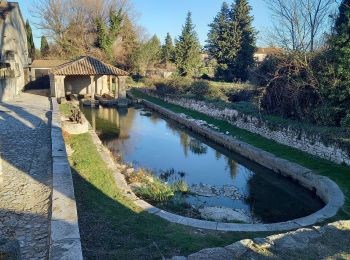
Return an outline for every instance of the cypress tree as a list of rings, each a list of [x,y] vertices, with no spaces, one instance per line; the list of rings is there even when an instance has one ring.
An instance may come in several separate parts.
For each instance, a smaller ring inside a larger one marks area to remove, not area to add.
[[[330,49],[330,56],[332,60],[332,67],[328,69],[330,70],[329,76],[326,74],[326,82],[322,90],[327,98],[331,103],[331,105],[337,107],[338,111],[342,111],[344,117],[342,121],[342,124],[350,129],[350,87],[349,89],[350,81],[350,6],[350,0],[343,0],[339,7],[338,17],[336,19],[331,37],[329,41]],[[330,78],[334,78],[335,75],[336,80],[330,84],[328,80]]]
[[[40,49],[41,53],[41,56],[45,58],[46,57],[49,55],[50,49],[47,39],[45,36],[42,36],[41,39],[41,45]]]
[[[95,22],[96,24],[97,36],[96,47],[102,50],[110,57],[111,53],[111,43],[110,41],[108,29],[106,23],[101,19],[103,18],[97,18]]]
[[[237,22],[233,21],[231,18],[231,12],[227,3],[225,1],[222,6],[220,11],[214,19],[214,21],[209,25],[210,29],[208,36],[206,48],[211,57],[215,58],[217,61],[216,77],[221,80],[230,81],[233,79],[233,75],[229,69],[235,61],[238,52],[241,46],[241,34],[239,30]]]
[[[194,75],[195,71],[200,65],[201,59],[200,60],[201,49],[197,34],[195,31],[194,26],[192,20],[192,15],[190,11],[188,13],[185,24],[183,27],[182,32],[177,41],[175,47],[175,63],[177,67],[178,71],[181,76],[190,76]]]
[[[172,62],[174,62],[174,47],[172,39],[170,33],[167,33],[167,35],[165,39],[165,43],[162,47],[162,63],[166,64],[166,65]]]
[[[28,51],[28,55],[33,61],[35,58],[36,51],[34,42],[33,37],[32,30],[30,25],[29,20],[27,20],[25,25],[27,37]]]
[[[249,78],[249,69],[254,63],[254,55],[256,47],[256,33],[252,25],[253,20],[253,16],[249,15],[252,9],[246,0],[237,0],[232,4],[231,13],[231,19],[235,25],[232,26],[238,26],[238,29],[241,35],[241,41],[240,48],[237,54],[237,57],[234,62],[232,67],[233,75],[238,79],[245,81]]]

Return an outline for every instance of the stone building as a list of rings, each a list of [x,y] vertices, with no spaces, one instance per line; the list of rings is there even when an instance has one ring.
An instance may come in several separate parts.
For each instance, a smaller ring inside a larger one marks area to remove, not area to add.
[[[273,55],[277,54],[282,53],[282,49],[278,48],[268,47],[270,48],[257,48],[256,52],[254,53],[254,57],[257,63],[264,61],[268,55]]]
[[[28,68],[29,59],[28,56],[27,39],[24,20],[23,19],[18,3],[4,1],[6,2],[0,2],[0,101],[10,100],[16,96],[22,90],[29,79]]]
[[[112,95],[116,98],[126,98],[126,85],[125,81],[128,75],[128,73],[111,65],[105,63],[99,60],[89,56],[83,56],[79,58],[54,68],[49,71],[50,81],[51,96],[58,98],[62,98],[69,94],[76,94],[84,96],[89,96],[94,98],[95,94],[101,95],[106,94]]]

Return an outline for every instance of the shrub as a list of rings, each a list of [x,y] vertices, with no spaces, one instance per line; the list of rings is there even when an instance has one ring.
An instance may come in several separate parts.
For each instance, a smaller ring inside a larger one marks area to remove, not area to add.
[[[184,180],[179,180],[175,182],[172,186],[174,191],[177,192],[187,193],[189,192],[189,188],[187,184]]]
[[[168,201],[173,198],[175,194],[173,188],[165,183],[159,180],[160,179],[156,179],[152,182],[150,182],[142,185],[137,191],[137,195],[144,199],[149,201],[151,202],[162,203]]]
[[[210,98],[219,98],[223,96],[223,95],[219,87],[213,86],[209,81],[203,80],[197,80],[192,83],[189,90],[191,94],[193,94],[196,99],[204,99],[205,97]]]
[[[341,122],[341,126],[345,128],[350,132],[350,110],[342,120]]]
[[[166,80],[157,80],[157,81],[153,83],[156,88],[157,93],[160,95],[179,95],[187,93],[188,90],[192,82],[193,81],[189,78],[177,76],[175,76],[170,79]]]
[[[256,89],[243,89],[241,90],[237,90],[233,92],[227,94],[229,102],[248,102],[252,100],[255,97],[259,95],[259,91]]]

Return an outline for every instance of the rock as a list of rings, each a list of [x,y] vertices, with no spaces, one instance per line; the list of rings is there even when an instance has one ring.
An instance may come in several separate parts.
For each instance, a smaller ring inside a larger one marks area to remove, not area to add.
[[[134,173],[135,171],[135,169],[134,168],[130,168],[126,170],[126,175],[130,175]]]
[[[225,185],[222,187],[214,186],[206,184],[198,184],[196,185],[192,185],[190,188],[191,193],[198,196],[209,197],[213,197],[222,196],[233,199],[237,200],[238,199],[243,199],[243,195],[241,195],[239,191],[235,186],[229,185]]]
[[[63,121],[62,123],[62,127],[63,131],[64,131],[72,135],[77,135],[85,133],[89,132],[88,131],[89,125],[87,121],[84,120],[82,124],[76,123],[69,121]]]
[[[219,195],[220,193],[220,191],[219,191],[213,186],[205,184],[200,184],[196,185],[192,185],[190,189],[191,193],[192,193],[199,196],[210,197],[214,197]]]
[[[142,116],[151,117],[152,115],[152,113],[148,111],[146,113],[146,111],[139,114]]]
[[[139,189],[142,185],[142,183],[136,182],[129,184],[129,188],[130,187],[132,191],[135,191]]]
[[[252,223],[253,221],[251,217],[246,213],[242,210],[238,209],[234,209],[222,207],[206,207],[198,209],[202,218],[210,220],[219,221],[237,221],[247,223]]]
[[[207,248],[209,249],[205,249],[193,254],[189,255],[187,259],[190,260],[207,260],[211,259],[212,260],[216,259],[221,260],[232,260],[234,255],[233,254],[233,253],[223,248]]]
[[[67,156],[70,157],[73,155],[74,151],[69,144],[65,144],[66,148]]]
[[[175,256],[170,259],[172,260],[187,260],[187,258],[183,256]]]

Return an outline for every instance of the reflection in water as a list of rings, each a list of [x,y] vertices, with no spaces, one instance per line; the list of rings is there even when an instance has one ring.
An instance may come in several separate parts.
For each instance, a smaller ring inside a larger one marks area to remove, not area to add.
[[[156,113],[146,116],[144,110],[132,108],[120,110],[110,108],[91,109],[83,108],[84,113],[104,143],[117,158],[121,155],[125,161],[132,164],[136,167],[144,167],[152,170],[165,180],[171,182],[182,178],[190,185],[207,184],[221,188],[228,185],[236,188],[241,195],[236,198],[228,197],[221,194],[215,197],[191,196],[187,200],[193,204],[213,206],[222,206],[247,210],[265,222],[283,221],[312,213],[322,207],[322,202],[306,190],[284,178],[275,174],[268,170],[236,154],[231,153],[222,147],[214,144],[182,128],[176,123],[164,119]]]

